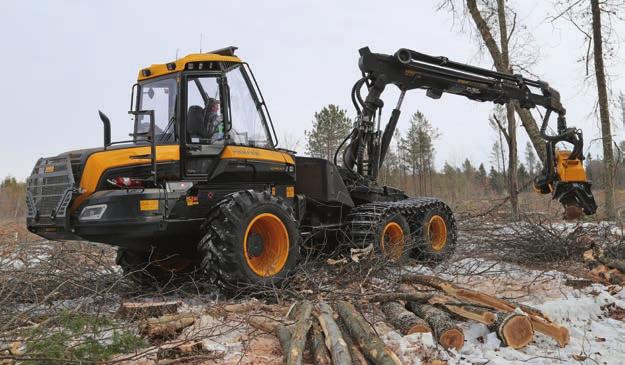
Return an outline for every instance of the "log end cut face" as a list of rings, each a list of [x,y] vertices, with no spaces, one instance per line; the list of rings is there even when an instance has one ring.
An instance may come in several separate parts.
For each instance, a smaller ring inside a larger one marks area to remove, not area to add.
[[[506,341],[508,346],[517,349],[527,346],[533,339],[533,327],[531,321],[525,316],[516,316],[508,320],[507,325],[503,327],[502,334]]]
[[[441,334],[439,342],[444,348],[448,349],[452,348],[458,350],[462,348],[464,344],[464,337],[463,332],[458,329],[450,329]]]

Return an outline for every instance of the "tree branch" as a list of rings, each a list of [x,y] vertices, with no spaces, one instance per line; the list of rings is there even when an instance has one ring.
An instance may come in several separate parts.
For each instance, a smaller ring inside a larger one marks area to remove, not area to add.
[[[496,123],[498,127],[504,136],[508,145],[512,144],[511,143],[511,140],[509,135],[503,125],[499,120],[495,114],[492,115],[494,116],[492,116]]]

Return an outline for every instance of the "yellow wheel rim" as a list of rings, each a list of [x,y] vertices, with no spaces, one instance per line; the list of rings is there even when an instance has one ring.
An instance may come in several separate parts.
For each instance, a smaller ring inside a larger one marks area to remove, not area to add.
[[[384,228],[382,234],[380,244],[382,252],[387,258],[394,260],[401,258],[404,250],[405,243],[404,234],[403,230],[399,224],[395,222],[389,222]]]
[[[244,255],[247,264],[253,272],[262,277],[269,277],[275,275],[281,271],[285,265],[289,254],[290,243],[287,229],[281,219],[270,213],[264,213],[258,215],[251,220],[247,227],[244,238]],[[251,256],[248,251],[248,238],[253,234],[258,235],[262,241],[262,252],[256,256]]]
[[[433,215],[428,224],[427,229],[426,236],[431,245],[432,249],[435,251],[441,251],[445,246],[447,242],[447,227],[445,221],[442,217],[438,215]]]

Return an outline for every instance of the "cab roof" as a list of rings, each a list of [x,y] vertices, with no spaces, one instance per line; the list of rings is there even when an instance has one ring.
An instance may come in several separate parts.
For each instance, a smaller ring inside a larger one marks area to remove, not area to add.
[[[162,64],[153,64],[140,70],[138,76],[138,81],[149,79],[177,72],[183,71],[188,63],[197,62],[229,62],[240,63],[242,62],[240,58],[234,55],[234,53],[237,47],[229,47],[205,53],[200,53],[190,54],[171,62]]]

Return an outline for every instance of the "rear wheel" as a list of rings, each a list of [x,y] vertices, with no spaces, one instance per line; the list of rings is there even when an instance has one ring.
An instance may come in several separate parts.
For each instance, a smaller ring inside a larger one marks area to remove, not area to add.
[[[450,210],[445,206],[434,206],[426,211],[422,218],[417,223],[417,235],[415,238],[416,243],[415,250],[415,254],[420,260],[437,264],[452,254],[455,249],[456,239],[456,228]]]
[[[255,290],[260,286],[277,285],[287,278],[297,263],[299,256],[299,246],[300,238],[293,212],[283,199],[273,196],[268,192],[259,192],[250,190],[234,193],[226,197],[213,211],[203,226],[204,236],[198,245],[198,252],[202,255],[201,270],[215,275],[219,284],[226,289],[246,289]]]
[[[378,239],[377,241],[378,251],[383,257],[395,262],[401,262],[406,258],[412,244],[410,229],[407,220],[403,215],[397,213],[395,214],[390,214],[384,218],[379,226]]]
[[[168,283],[175,279],[183,277],[193,272],[195,268],[195,263],[190,259],[178,254],[166,254],[154,252],[146,252],[134,251],[122,248],[118,248],[117,253],[116,262],[122,269],[125,277],[142,286],[156,286]]]

